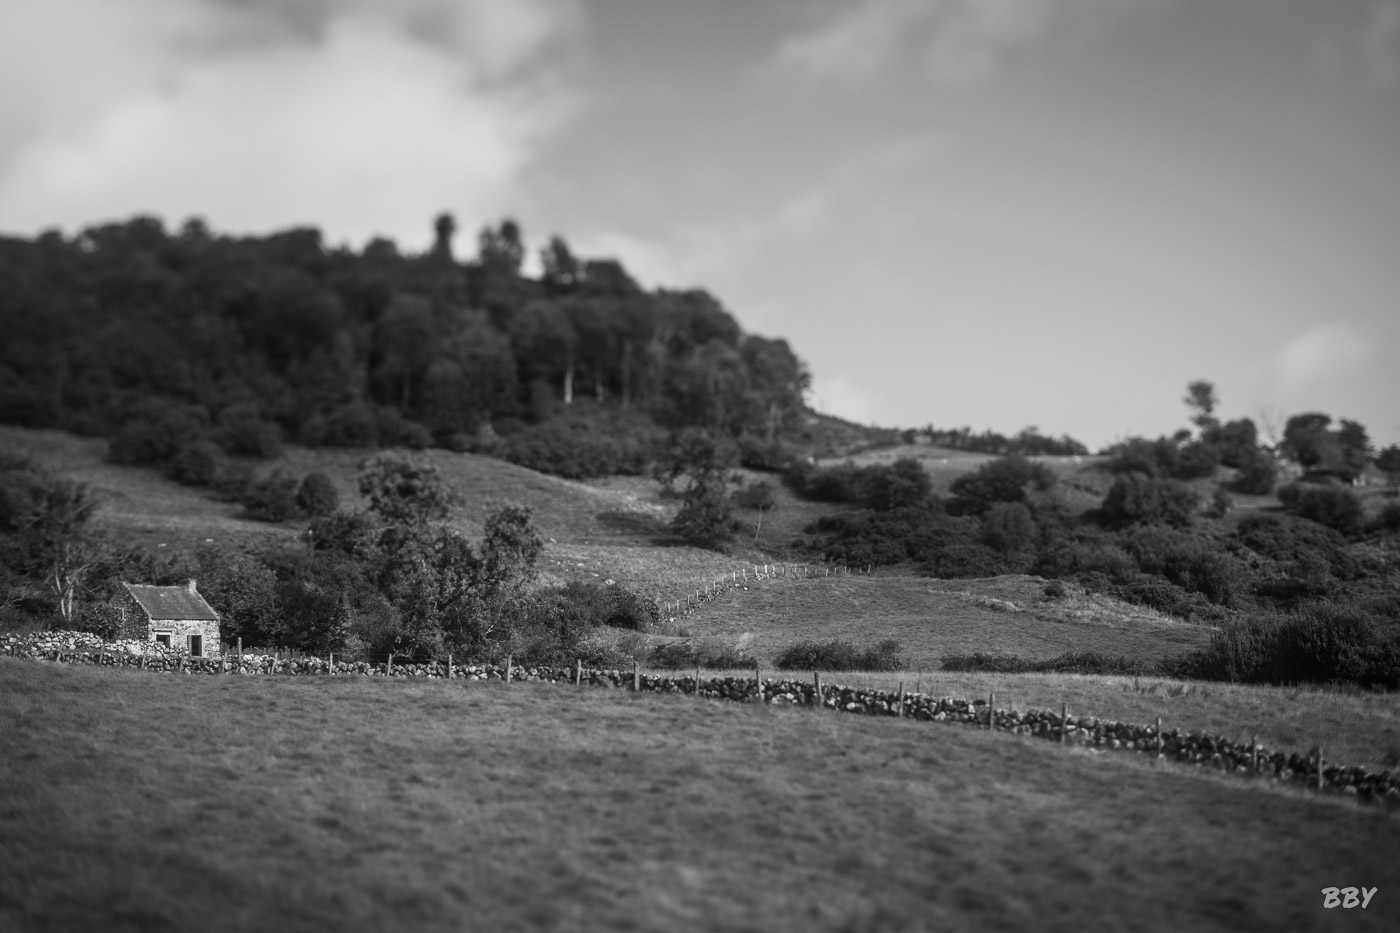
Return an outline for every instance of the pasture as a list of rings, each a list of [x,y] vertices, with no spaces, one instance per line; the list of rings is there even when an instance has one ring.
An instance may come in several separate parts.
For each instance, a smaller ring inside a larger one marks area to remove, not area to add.
[[[0,719],[6,739],[0,777],[0,927],[16,930],[442,930],[712,929],[765,930],[1392,929],[1400,825],[1395,814],[1208,773],[951,726],[546,685],[318,678],[189,678],[0,659]],[[1367,910],[1323,911],[1321,887],[1365,884],[1381,888]]]

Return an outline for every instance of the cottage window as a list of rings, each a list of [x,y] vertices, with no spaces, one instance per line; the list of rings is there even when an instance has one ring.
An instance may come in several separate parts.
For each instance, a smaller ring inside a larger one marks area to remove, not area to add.
[[[202,642],[203,638],[202,634],[192,634],[188,636],[189,640],[189,652],[192,657],[202,657]]]
[[[168,649],[171,645],[171,633],[166,632],[164,633],[156,633],[154,642]]]

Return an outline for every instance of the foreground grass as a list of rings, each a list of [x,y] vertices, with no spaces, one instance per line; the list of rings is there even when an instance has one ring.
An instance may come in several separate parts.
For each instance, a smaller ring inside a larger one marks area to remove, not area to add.
[[[1367,910],[1345,915],[1347,929],[1391,929],[1398,819],[1377,809],[1260,788],[1242,782],[951,727],[548,686],[338,679],[161,677],[0,659],[0,928],[19,930],[737,929],[741,930],[1102,929],[1313,929],[1337,918],[1321,909],[1321,887],[1365,884],[1382,888]]]

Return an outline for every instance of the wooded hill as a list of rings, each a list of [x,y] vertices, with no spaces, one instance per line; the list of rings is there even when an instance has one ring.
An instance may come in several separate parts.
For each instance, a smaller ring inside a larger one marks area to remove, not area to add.
[[[777,442],[798,428],[810,375],[785,341],[747,334],[713,296],[701,290],[643,290],[617,260],[579,257],[557,236],[543,249],[540,277],[522,275],[525,248],[519,226],[510,221],[480,231],[473,259],[453,258],[454,221],[437,217],[435,245],[425,255],[405,255],[390,241],[377,238],[360,251],[327,247],[318,229],[302,228],[256,237],[218,236],[196,219],[172,233],[147,216],[87,229],[71,239],[50,231],[32,240],[0,238],[0,423],[110,436],[117,462],[159,464],[213,443],[227,455],[272,456],[283,439],[315,446],[435,446],[492,453],[554,473],[580,476],[641,470],[657,432],[694,426],[744,440],[751,447]]]

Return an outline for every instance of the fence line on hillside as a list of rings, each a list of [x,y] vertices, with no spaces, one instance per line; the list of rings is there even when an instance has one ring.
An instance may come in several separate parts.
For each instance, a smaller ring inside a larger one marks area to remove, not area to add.
[[[847,565],[765,564],[746,564],[741,568],[704,582],[695,589],[688,591],[682,599],[658,601],[658,607],[662,614],[673,618],[683,617],[723,594],[746,590],[749,584],[766,580],[785,579],[824,579],[832,577],[855,575],[867,576],[873,574],[873,565],[853,567]]]
[[[139,655],[122,645],[78,646],[71,637],[67,647],[30,644],[8,635],[0,653],[25,658],[193,674],[373,676],[513,682],[530,681],[619,688],[770,705],[794,705],[841,712],[940,722],[961,722],[984,730],[1102,749],[1153,754],[1155,763],[1177,761],[1234,773],[1296,783],[1319,792],[1328,787],[1364,800],[1400,805],[1400,775],[1328,763],[1320,744],[1305,755],[1268,750],[1252,735],[1248,746],[1209,734],[1164,729],[1160,717],[1150,726],[1071,716],[1066,703],[1055,711],[998,709],[994,692],[985,698],[939,697],[923,691],[922,681],[914,692],[907,692],[901,680],[897,691],[861,689],[840,685],[822,685],[820,672],[812,672],[812,681],[764,678],[760,664],[754,664],[752,676],[703,678],[697,665],[693,677],[643,674],[635,660],[630,671],[585,669],[580,659],[572,668],[516,666],[509,655],[503,665],[457,665],[450,654],[446,662],[402,663],[389,654],[385,664],[337,661],[332,657],[277,658],[266,655],[239,654],[214,658],[190,658],[177,651],[143,645]]]

